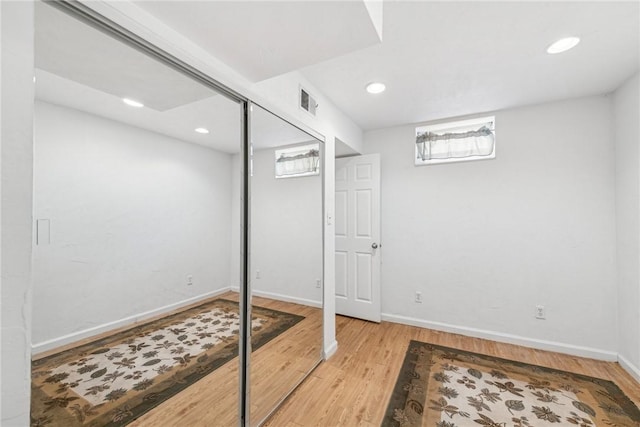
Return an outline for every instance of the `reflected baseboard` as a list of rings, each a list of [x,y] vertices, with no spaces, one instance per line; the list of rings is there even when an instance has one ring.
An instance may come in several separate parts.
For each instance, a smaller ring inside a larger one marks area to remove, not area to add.
[[[298,304],[318,308],[322,308],[322,301],[316,301],[303,298],[296,297],[275,293],[257,290],[253,288],[252,292],[253,296],[261,297],[275,300]]]
[[[41,353],[105,333],[117,329],[134,325],[139,322],[180,309],[203,300],[223,294],[232,290],[230,286],[206,293],[174,303],[158,308],[110,322],[53,339],[34,344],[32,344],[32,356],[36,357]]]

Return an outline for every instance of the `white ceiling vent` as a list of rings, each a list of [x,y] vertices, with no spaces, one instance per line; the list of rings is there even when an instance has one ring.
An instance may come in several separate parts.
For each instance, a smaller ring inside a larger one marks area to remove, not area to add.
[[[308,112],[315,117],[318,105],[315,99],[304,88],[300,87],[300,92],[299,103],[299,107]]]

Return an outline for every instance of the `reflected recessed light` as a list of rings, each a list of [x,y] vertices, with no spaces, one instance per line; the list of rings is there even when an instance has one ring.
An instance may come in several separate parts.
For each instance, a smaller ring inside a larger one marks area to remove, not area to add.
[[[196,127],[195,132],[203,134],[208,134],[209,132],[209,130],[205,128],[199,127],[201,128],[197,128]]]
[[[123,102],[128,105],[133,107],[140,108],[144,107],[144,104],[141,103],[137,101],[127,98],[123,98]]]
[[[576,46],[580,42],[580,38],[576,37],[569,37],[563,38],[558,40],[552,44],[547,48],[547,53],[551,54],[555,54],[559,53],[564,52]]]
[[[366,87],[367,92],[368,92],[372,94],[377,94],[383,92],[386,88],[385,84],[378,82],[371,82],[373,83],[369,83]]]

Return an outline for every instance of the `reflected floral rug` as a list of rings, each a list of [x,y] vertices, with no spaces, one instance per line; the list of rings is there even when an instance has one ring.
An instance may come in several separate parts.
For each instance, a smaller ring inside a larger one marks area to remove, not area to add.
[[[588,427],[601,426],[634,427],[640,426],[640,412],[633,402],[612,382],[582,375],[415,341],[411,341],[382,423],[384,427],[398,426],[405,427],[452,427],[475,426],[496,427],[571,426]]]
[[[133,328],[87,344],[40,359],[32,363],[31,426],[123,426],[210,373],[238,355],[239,317],[238,303],[223,299],[216,299],[178,313]],[[301,316],[252,305],[252,348],[257,349],[302,320]]]

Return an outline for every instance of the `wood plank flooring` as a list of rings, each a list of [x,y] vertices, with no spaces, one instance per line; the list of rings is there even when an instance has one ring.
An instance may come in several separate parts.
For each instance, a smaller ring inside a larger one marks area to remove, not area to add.
[[[410,339],[506,358],[606,379],[613,381],[640,407],[640,385],[616,363],[600,361],[533,349],[387,322],[376,324],[337,315],[337,336],[339,347],[335,355],[327,361],[322,363],[267,422],[264,426],[273,427],[325,426],[379,426],[383,417]]]
[[[331,426],[379,426],[382,419],[405,354],[408,343],[411,339],[505,358],[606,379],[613,381],[640,407],[640,385],[616,363],[606,362],[554,353],[387,322],[378,324],[341,316],[336,317],[338,350],[332,358],[320,364],[311,374],[267,421],[264,425],[270,427]],[[252,354],[252,393],[251,417],[253,426],[268,415],[281,396],[297,385],[302,375],[312,369],[319,356],[322,330],[321,311],[315,308],[254,297],[254,304],[273,309],[304,315],[305,319]],[[236,358],[182,392],[174,396],[132,423],[131,427],[237,426],[239,388],[238,383],[238,362]],[[237,300],[237,293],[227,293],[219,297]]]

